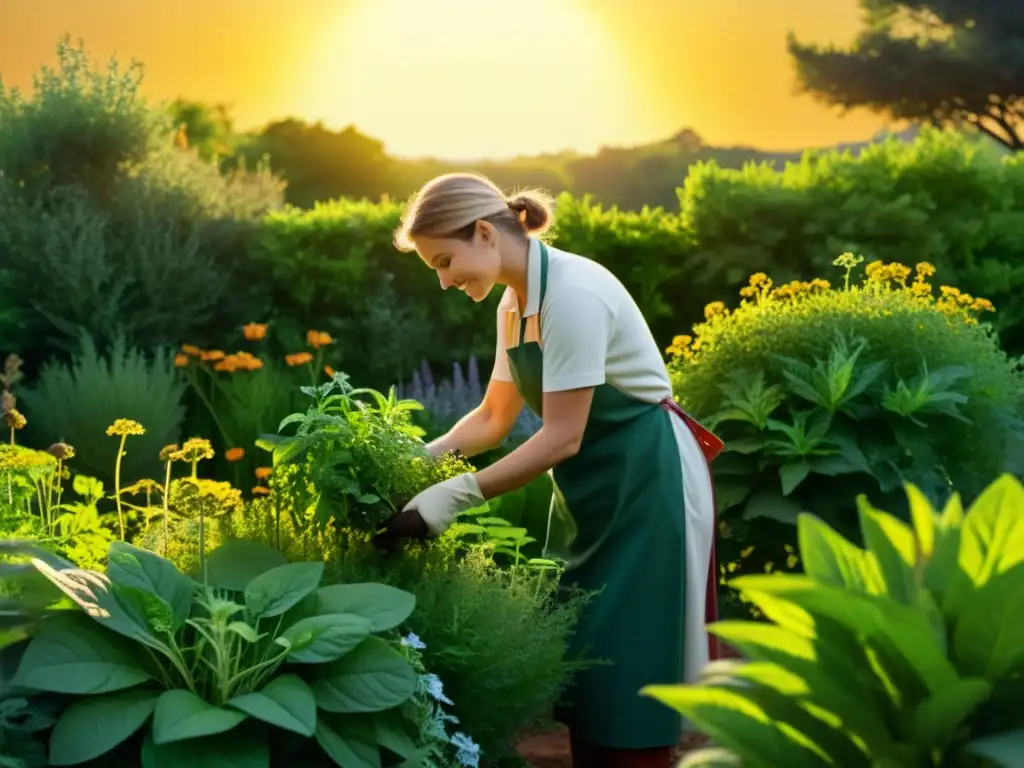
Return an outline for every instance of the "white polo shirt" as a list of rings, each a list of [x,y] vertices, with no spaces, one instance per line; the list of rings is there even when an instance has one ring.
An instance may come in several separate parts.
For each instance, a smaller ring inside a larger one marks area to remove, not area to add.
[[[548,246],[548,273],[544,302],[540,307],[541,275],[541,251],[539,242],[531,238],[528,263],[526,319],[540,312],[540,342],[543,349],[543,391],[554,392],[598,386],[606,383],[643,402],[657,403],[672,394],[671,384],[661,352],[638,306],[616,276],[595,261]],[[501,299],[497,312],[497,334],[496,357],[492,379],[512,382],[506,349],[517,345],[520,320],[516,293],[509,287]],[[514,313],[515,338],[508,338],[508,311]]]

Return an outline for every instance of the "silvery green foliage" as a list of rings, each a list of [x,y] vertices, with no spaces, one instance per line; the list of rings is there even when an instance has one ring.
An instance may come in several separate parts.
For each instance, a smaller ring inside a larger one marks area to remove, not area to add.
[[[466,364],[465,373],[460,362],[453,363],[451,378],[437,382],[427,362],[423,361],[419,370],[414,372],[410,382],[398,386],[398,397],[412,399],[421,403],[439,428],[446,429],[482,402],[485,386],[480,377],[478,360],[473,355]],[[540,428],[541,420],[525,407],[505,444],[522,442],[530,437]]]

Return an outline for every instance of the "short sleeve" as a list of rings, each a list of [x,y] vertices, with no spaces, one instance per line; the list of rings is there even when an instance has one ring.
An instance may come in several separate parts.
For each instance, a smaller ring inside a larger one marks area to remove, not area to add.
[[[495,360],[491,375],[491,381],[513,382],[507,353],[508,343],[506,328],[506,311],[515,308],[514,296],[510,297],[510,292],[506,291],[499,303],[496,315],[497,326]]]
[[[610,308],[602,298],[587,288],[572,286],[546,301],[541,313],[541,335],[543,346],[543,391],[554,392],[598,386],[606,382],[606,363],[613,326],[613,316]]]

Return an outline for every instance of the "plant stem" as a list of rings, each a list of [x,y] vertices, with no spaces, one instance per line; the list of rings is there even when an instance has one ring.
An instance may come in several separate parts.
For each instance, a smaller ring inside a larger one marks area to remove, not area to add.
[[[200,571],[202,575],[204,586],[208,585],[205,557],[205,515],[200,511],[199,520],[199,555]]]
[[[166,464],[165,484],[164,488],[163,499],[163,555],[166,559],[167,555],[169,532],[169,523],[168,519],[169,515],[169,488],[171,477],[172,462],[169,459]]]
[[[122,510],[120,483],[121,462],[124,451],[123,451],[127,436],[127,434],[122,435],[115,466],[115,500],[117,509],[119,524],[121,542],[125,541],[125,525],[123,509]]]
[[[217,415],[216,411],[211,401],[193,377],[189,375],[189,379],[192,386],[210,414],[223,439],[230,445],[234,444]],[[213,373],[203,368],[210,377],[215,387],[216,383]]]

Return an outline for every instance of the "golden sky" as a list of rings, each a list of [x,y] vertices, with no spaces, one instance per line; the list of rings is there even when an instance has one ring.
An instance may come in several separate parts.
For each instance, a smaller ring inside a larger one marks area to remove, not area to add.
[[[53,62],[55,41],[65,32],[83,39],[94,58],[140,59],[146,64],[145,92],[154,99],[181,97],[229,103],[239,128],[255,127],[275,118],[293,116],[341,127],[350,124],[384,141],[389,152],[407,156],[432,155],[460,159],[574,149],[590,153],[602,145],[629,145],[661,139],[690,126],[712,144],[749,144],[768,149],[789,149],[867,139],[886,123],[871,113],[838,114],[795,92],[795,77],[784,46],[789,30],[805,40],[847,42],[857,32],[858,0],[290,0],[0,0],[0,79],[25,88],[40,65]]]

